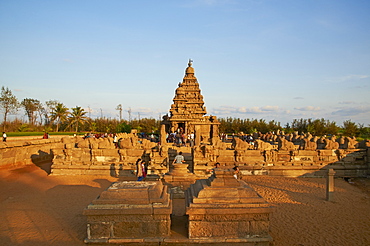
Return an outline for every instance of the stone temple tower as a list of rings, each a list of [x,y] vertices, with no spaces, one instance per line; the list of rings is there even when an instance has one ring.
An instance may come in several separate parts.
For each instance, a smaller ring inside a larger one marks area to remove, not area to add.
[[[170,111],[170,116],[165,116],[162,123],[165,127],[163,130],[168,133],[180,131],[188,135],[194,132],[195,136],[195,144],[197,145],[201,143],[210,143],[212,138],[218,136],[218,127],[220,123],[217,120],[215,116],[205,116],[207,112],[197,79],[194,74],[194,69],[192,66],[192,60],[189,60],[188,66],[185,71],[185,75],[182,82],[179,83],[174,96]]]

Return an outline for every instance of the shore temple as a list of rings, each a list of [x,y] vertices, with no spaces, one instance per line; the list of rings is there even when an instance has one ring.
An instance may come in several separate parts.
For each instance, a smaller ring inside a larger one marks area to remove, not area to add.
[[[203,98],[192,64],[192,60],[189,59],[188,66],[185,71],[185,75],[182,82],[179,83],[170,109],[170,115],[163,116],[162,129],[162,133],[169,133],[174,132],[183,133],[187,135],[191,134],[195,134],[195,144],[200,144],[201,142],[210,143],[213,137],[218,137],[219,132],[218,127],[220,123],[217,120],[216,116],[206,116],[207,113]]]

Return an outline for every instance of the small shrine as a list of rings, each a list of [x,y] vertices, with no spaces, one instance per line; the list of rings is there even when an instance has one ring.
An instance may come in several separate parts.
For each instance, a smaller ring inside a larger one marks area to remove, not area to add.
[[[198,180],[185,192],[186,208],[186,213],[189,219],[188,224],[188,235],[189,239],[196,240],[201,243],[225,243],[228,245],[270,245],[273,240],[269,233],[271,215],[273,211],[273,207],[262,197],[242,180],[237,180],[234,176],[234,170],[216,168],[214,173],[210,178]]]
[[[170,111],[170,115],[163,116],[162,127],[161,131],[164,135],[176,132],[187,135],[194,134],[195,138],[195,145],[199,145],[201,143],[211,143],[212,137],[218,137],[218,128],[220,124],[215,116],[205,116],[207,113],[202,94],[197,79],[194,74],[194,69],[192,65],[193,60],[189,60],[188,66],[185,71],[185,75],[182,82],[179,83],[174,96]]]
[[[159,181],[147,181],[143,182],[131,181],[124,181],[114,183],[104,191],[100,195],[97,199],[93,200],[91,204],[86,207],[83,213],[87,216],[87,237],[84,243],[97,243],[104,244],[111,243],[128,244],[132,243],[137,244],[142,243],[147,240],[152,241],[161,241],[170,235],[170,230],[171,220],[170,215],[172,211],[172,203],[166,187]]]

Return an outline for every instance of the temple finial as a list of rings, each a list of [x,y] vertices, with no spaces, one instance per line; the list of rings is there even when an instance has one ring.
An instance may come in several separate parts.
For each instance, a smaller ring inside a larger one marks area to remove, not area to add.
[[[189,59],[189,61],[188,66],[191,67],[192,65],[193,60]]]

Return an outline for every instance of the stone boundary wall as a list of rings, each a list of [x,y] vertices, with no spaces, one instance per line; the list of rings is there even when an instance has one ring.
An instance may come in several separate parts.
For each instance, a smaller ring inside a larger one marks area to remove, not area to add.
[[[228,167],[238,166],[242,175],[264,175],[297,177],[301,176],[310,177],[322,177],[326,175],[327,169],[331,168],[335,170],[337,177],[365,177],[370,175],[370,147],[358,149],[346,149],[286,150],[280,150],[276,148],[265,150],[232,150],[228,144],[224,149],[214,149],[208,153],[206,148],[202,152],[197,148],[177,148],[168,145],[160,146],[144,141],[132,141],[132,146],[122,146],[125,148],[115,148],[112,138],[84,140],[80,137],[65,137],[61,139],[57,138],[4,142],[0,142],[0,168],[14,168],[46,161],[53,162],[51,173],[58,175],[70,175],[93,174],[117,176],[133,175],[136,168],[135,163],[138,158],[145,159],[149,164],[147,173],[161,175],[169,172],[169,162],[176,155],[176,151],[193,152],[189,156],[190,170],[199,177],[206,177],[210,174],[208,170],[212,168],[217,161],[221,166]]]
[[[193,169],[195,174],[200,175],[204,173],[208,170],[213,167],[216,162],[220,163],[221,167],[226,167],[230,168],[238,166],[242,175],[269,175],[274,176],[297,177],[301,176],[308,177],[324,177],[327,173],[327,168],[335,169],[337,177],[365,177],[370,175],[370,148],[362,149],[334,149],[330,150],[326,149],[308,150],[290,150],[292,151],[274,149],[266,150],[234,150],[230,149],[213,151],[210,155],[199,153],[193,151]]]
[[[136,169],[136,161],[140,158],[150,164],[148,167],[148,174],[163,174],[169,172],[168,165],[169,155],[176,155],[167,148],[160,148],[157,144],[145,139],[140,139],[134,134],[121,134],[117,146],[113,142],[114,139],[110,137],[104,138],[88,138],[84,139],[80,138],[62,138],[62,144],[52,149],[53,157],[53,162],[51,174],[56,175],[97,175],[124,176],[133,176]]]
[[[25,165],[36,164],[47,161],[51,162],[53,158],[53,154],[51,149],[55,147],[61,143],[61,138],[49,138],[51,139],[27,140],[12,141],[4,142],[0,142],[0,168],[15,168],[25,166]]]

